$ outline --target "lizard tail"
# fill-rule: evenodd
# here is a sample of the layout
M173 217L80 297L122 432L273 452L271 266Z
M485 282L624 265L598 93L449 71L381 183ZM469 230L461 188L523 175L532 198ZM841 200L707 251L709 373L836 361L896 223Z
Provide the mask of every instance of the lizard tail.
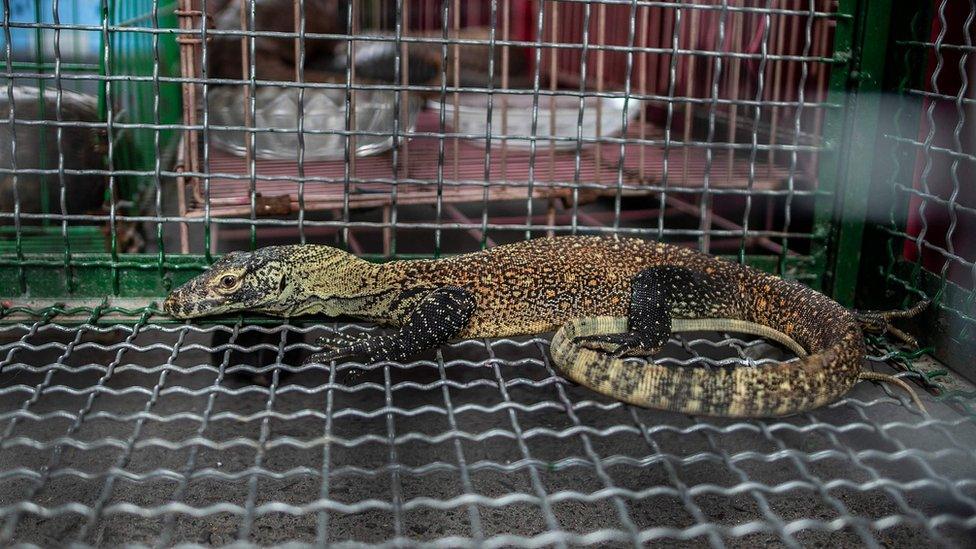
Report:
M567 377L604 395L639 406L703 415L734 417L776 417L810 410L834 401L847 392L859 379L865 347L860 324L853 313L821 294L797 284L764 279L761 292L747 292L742 306L725 311L726 318L674 318L671 330L684 331L716 329L760 335L778 341L797 353L799 359L751 367L718 368L662 364L633 358L623 358L585 347L575 341L575 337L627 332L628 317L608 316L579 318L563 325L552 338L551 351L554 362ZM791 302L791 307L779 306Z

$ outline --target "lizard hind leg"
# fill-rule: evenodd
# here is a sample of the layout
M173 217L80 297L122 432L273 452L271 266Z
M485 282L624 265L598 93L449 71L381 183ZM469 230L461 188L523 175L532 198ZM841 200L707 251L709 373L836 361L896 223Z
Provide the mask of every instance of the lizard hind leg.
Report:
M893 325L892 321L896 319L914 318L928 308L930 300L921 300L909 309L884 311L855 311L855 315L865 332L879 335L890 334L910 347L917 348L919 344L914 337Z
M620 334L600 334L576 337L574 341L583 347L605 352L618 357L650 356L659 350L668 340L672 331L672 315L677 309L695 315L705 314L708 307L720 299L723 286L700 272L677 266L658 266L645 269L636 275L631 283L631 294L628 318L628 331Z

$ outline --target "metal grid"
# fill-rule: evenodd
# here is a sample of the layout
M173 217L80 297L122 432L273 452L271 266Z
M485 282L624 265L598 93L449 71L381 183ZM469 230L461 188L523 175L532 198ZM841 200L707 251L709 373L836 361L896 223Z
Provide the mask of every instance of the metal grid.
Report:
M248 4L182 2L184 113L181 184L189 187L180 211L192 222L180 224L182 252L211 250L216 227L249 226L251 246L261 238L261 228L294 227L293 238L339 231L344 245L358 235L383 231L382 255L452 253L440 240L446 233L480 231L483 245L493 232L499 239L537 232L619 232L626 195L644 196L638 207L659 209L657 226L629 227L630 232L688 241L709 250L712 239L740 239L739 253L779 254L785 270L790 239L803 255L822 243L808 219L814 197L831 195L833 182L818 183L817 162L825 110L841 107L827 98L827 74L838 63L831 46L835 23L850 15L835 13L832 2L691 3L602 1L502 2L345 2L345 26L303 20L266 22L260 9ZM357 129L354 108L346 112L344 127L310 131L301 113L291 126L257 127L255 92L267 86L299 91L299 102L324 89L344 92L347 105L355 105L359 95L385 89L394 92L393 150L375 158L356 158L356 140L371 134ZM294 43L295 59L307 59L305 50L329 39L353 49L390 43L398 56L390 82L361 78L349 55L344 70L328 79L296 63L293 76L270 65L260 52L269 45ZM575 104L565 115L582 122L587 115L620 117L623 133L545 137L545 115L555 118L554 98ZM209 100L214 89L228 86L239 88L244 124L214 124ZM271 132L299 134L294 159L270 161L255 158L256 139ZM322 134L342 136L344 159L332 161L306 160L304 141ZM458 109L473 97L484 97L483 130L472 132L459 128ZM490 203L507 200L527 215L524 224L497 226L489 218ZM595 195L611 197L614 218L594 224L576 214ZM440 75L421 82L410 79L410 59L426 56L441 63ZM482 58L483 84L462 81L459 58ZM220 135L243 131L245 155L238 157L214 145ZM420 97L430 105L413 127L406 119L407 104ZM469 202L481 209L463 220L451 215L449 203ZM667 209L669 198L691 198L698 211L691 214ZM423 251L398 246L397 234L422 234ZM435 206L433 212L418 218L400 210L418 202ZM211 60L226 61L225 48L240 52L231 75ZM623 111L604 114L598 98L623 101ZM362 208L383 208L382 221L363 221ZM712 202L737 205L731 212L713 211ZM271 198L276 199L273 219L263 215ZM561 211L572 216L569 224L552 221ZM531 105L514 108L510 103L531 97ZM773 237L779 246L753 245ZM541 223L532 217L540 209L548 214ZM530 114L529 128L513 128ZM695 38L704 31L711 41Z
M159 295L214 258L212 253L273 242L330 240L359 252L383 257L432 256L470 250L466 235L477 235L479 246L556 233L625 233L695 246L816 283L826 268L827 228L838 181L832 172L821 176L819 164L839 149L825 140L829 113L841 114L843 104L828 97L829 83L850 70L847 53L832 51L849 34L853 8L826 0L765 2L489 1L345 1L344 21L330 32L317 32L302 15L307 5L297 0L284 30L263 30L254 1L102 2L99 23L69 19L70 0L47 3L32 20L6 3L3 15L5 70L11 163L0 168L15 203L0 211L11 253L0 256L0 277L15 295ZM379 156L359 159L349 151L370 132L355 130L355 108L346 109L344 128L308 131L303 110L291 126L273 130L299 137L294 161L262 161L253 154L255 138L272 130L254 125L255 90L270 87L298 90L299 97L333 89L355 106L358 95L384 89L394 93L393 149ZM334 81L313 81L314 72L298 62L291 80L265 77L266 60L256 55L263 41L293 44L295 59L304 59L316 41L331 41L351 49L392 43L396 56L389 83L362 78L350 60ZM84 169L64 163L65 128L92 128L107 135L103 168ZM81 122L62 117L62 90L78 84L97 87L105 121ZM59 106L33 121L18 115L13 90L24 84L54 89ZM215 125L208 98L214 88L239 88L248 124ZM106 201L101 211L70 212L78 176L95 174L105 177ZM57 165L17 165L26 131L49 131ZM58 44L98 36L98 64L70 71ZM345 158L329 162L306 161L304 142L318 133L341 136ZM623 101L618 132L585 137L578 125L588 116L611 117L598 99ZM552 99L569 101L568 116L578 121L575 135L545 138L540 123L555 108ZM17 198L39 175L59 191L50 211L29 211ZM486 97L484 132L467 133L457 128L457 107L472 97ZM90 256L71 241L74 229L83 226L103 229L107 256ZM209 73L222 45L238 42L241 76L228 78ZM426 83L410 81L411 57L433 56L443 69ZM244 131L248 154L237 158L214 144L214 135ZM458 67L461 58L486 57L482 85L461 81ZM36 34L28 53L54 57L21 64L18 36ZM240 28L214 28L217 14L239 8ZM32 239L26 225L48 223L62 238ZM413 128L401 119L417 97L428 104ZM182 124L171 118L173 86L182 86ZM142 280L151 260L130 253L151 252L158 280ZM528 131L514 131L512 121L532 114ZM182 136L175 162L169 156L172 135ZM509 106L519 98L532 101L528 110ZM126 292L126 280L136 278L143 287ZM175 43L180 51L179 74L173 73ZM140 191L125 197L124 185ZM197 253L192 266L182 256ZM50 38L54 50L40 46Z
M99 325L100 310L82 327L59 325L54 311L33 323L4 328L0 459L2 540L27 543L142 544L313 543L456 546L627 545L655 540L717 545L967 545L976 529L976 430L972 422L972 392L924 398L934 415L927 419L916 413L905 397L862 382L848 397L824 409L777 421L738 421L692 417L633 408L597 396L557 376L548 360L548 338L461 342L410 363L295 367L295 360L323 330L292 325L160 326L146 314L134 325ZM725 336L704 338L693 335L670 342L663 361L719 367L754 355L757 342ZM899 354L874 348L870 361L878 369ZM342 324L330 329L356 331L373 328Z
M976 61L974 46L976 7L972 2L942 0L899 22L894 40L898 64L895 85L901 93L892 103L893 121L882 134L882 146L891 161L879 177L879 187L886 198L877 211L878 231L874 236L885 243L877 259L876 279L881 278L890 295L926 296L937 304L938 322L930 337L937 355L972 380L976 375L971 362L976 354L972 341L976 332L976 248L971 237L976 226L976 188L972 183L976 168L973 134L975 94L971 81Z
M836 169L846 141L839 124L847 112L859 2L818 0L636 1L350 1L339 31L312 32L301 11L315 0L295 0L295 23L282 32L255 29L254 4L245 0L241 29L212 28L219 1L102 2L99 22L68 21L65 0L49 2L50 16L21 19L11 0L3 2L4 73L0 77L10 104L17 85L41 81L58 96L75 84L98 87L104 113L103 122L64 121L60 110L34 121L7 110L12 159L30 128L50 129L59 153L57 166L0 165L0 175L17 187L33 175L56 180L61 194L53 211L0 211L0 221L13 226L13 254L0 255L0 344L0 544L143 544L314 543L453 546L632 545L658 540L691 545L966 545L976 532L974 391L922 356L875 344L869 365L916 381L939 395L924 397L934 417L918 416L902 395L865 382L834 406L785 420L743 422L652 412L603 399L558 377L548 360L548 337L456 343L415 362L299 367L322 328L241 320L231 325L167 325L147 302L202 269L220 251L278 242L335 242L363 255L398 257L451 253L548 233L619 233L667 240L722 253L818 286L835 266L827 248L844 180ZM412 128L396 115L390 152L357 159L352 115L330 133L344 137L343 160L316 162L304 158L305 118L294 119L299 145L293 162L231 156L211 143L216 131L245 131L250 149L264 129L252 123L235 127L212 124L207 91L234 85L246 100L268 84L301 91L341 90L352 104L359 93L389 89L401 116L412 97L425 96L431 105ZM254 46L264 38L294 43L300 60L310 40L395 44L397 60L391 82L367 81L348 63L336 81L316 82L300 67L292 80L259 77ZM568 97L580 122L594 97L624 99L620 135L569 136L567 151L538 135L546 100ZM672 341L661 359L680 367L760 366L777 352L757 341L715 334ZM64 163L64 128L93 128L107 134L106 168L83 171ZM103 174L109 191L104 211L75 214L66 209L72 175ZM240 40L245 61L240 78L219 78L206 71L220 37ZM465 96L489 93L484 133L466 134L452 127L452 112ZM53 60L24 65L13 55L17 36L26 33L53 38ZM58 44L76 35L99 36L98 65L70 66ZM413 83L407 70L414 46L434 51L443 68L430 83ZM486 84L461 84L456 61L465 46L486 54ZM519 133L492 121L519 97L531 97L531 131ZM105 226L107 254L83 254L71 243L71 230L85 225ZM948 148L904 125L895 142L920 149L928 159ZM59 229L47 254L36 250L25 226L38 221ZM182 123L171 120L163 89L183 87ZM944 55L945 34L901 44ZM136 180L144 195L125 202L116 191L123 180ZM891 230L926 249L933 230ZM131 254L125 235L141 229L147 254ZM961 172L953 171L956 191L944 199L963 214ZM263 216L266 198L288 194L285 208ZM183 136L176 162L166 156L167 135ZM109 295L106 304L75 309L76 300ZM527 81L517 83L516 58L526 52ZM940 22L958 22L945 11L963 0L942 0ZM910 95L946 92L906 85ZM964 83L953 104L970 105ZM935 204L934 194L913 188L910 193ZM128 155L132 142L142 143L141 155ZM374 329L342 323L332 330ZM179 73L170 51L179 44ZM461 34L486 25L487 35Z

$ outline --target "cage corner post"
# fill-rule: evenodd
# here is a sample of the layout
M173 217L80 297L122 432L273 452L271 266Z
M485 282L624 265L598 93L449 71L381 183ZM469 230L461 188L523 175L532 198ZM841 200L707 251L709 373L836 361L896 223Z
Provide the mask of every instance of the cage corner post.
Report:
M827 112L823 128L825 151L818 161L818 196L815 207L813 255L817 264L817 270L823 273L822 289L845 307L853 304L859 269L873 163L867 160L873 158L878 135L871 129L877 127L880 116L883 81L893 0L840 0L838 4L834 43L834 60L837 64L831 74L827 104L839 106Z

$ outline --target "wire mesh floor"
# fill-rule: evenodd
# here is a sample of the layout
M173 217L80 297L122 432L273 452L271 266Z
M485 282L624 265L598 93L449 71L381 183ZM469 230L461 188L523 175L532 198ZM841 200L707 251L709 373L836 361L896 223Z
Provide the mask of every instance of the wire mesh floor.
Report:
M863 381L843 400L821 410L778 420L756 421L704 418L634 408L601 397L558 376L548 360L548 337L460 342L406 364L300 366L314 339L332 329L359 331L372 328L346 324L307 328L294 325L155 325L146 317L134 326L63 326L50 320L0 327L0 546L15 542L38 545L300 543L461 546L629 546L654 540L681 545L967 546L976 532L976 395L961 390L923 397L933 417L920 416L901 392ZM672 341L661 355L678 368L702 360L710 368L745 361L757 365L779 352L763 343L716 334L695 334ZM880 372L901 355L875 349L870 362Z

